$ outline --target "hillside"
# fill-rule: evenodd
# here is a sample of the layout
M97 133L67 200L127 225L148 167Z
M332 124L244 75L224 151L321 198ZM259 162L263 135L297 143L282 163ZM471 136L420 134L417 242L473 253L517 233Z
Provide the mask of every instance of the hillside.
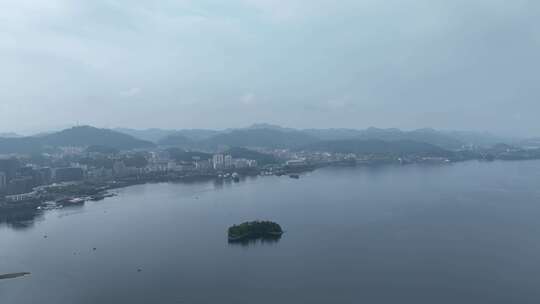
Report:
M304 145L304 144L321 140L347 140L351 139L364 140L403 141L411 141L428 143L449 150L459 150L468 145L480 147L488 147L499 142L514 143L513 139L500 137L484 132L452 131L442 131L428 128L406 131L394 128L384 129L379 128L357 129L347 129L343 128L331 129L305 129L301 130L283 127L276 125L260 123L241 129L229 129L222 131L218 130L200 129L171 130L155 129L140 130L128 129L115 129L121 132L128 134L140 139L151 141L160 145L199 149L212 149L219 147L247 146L252 147L285 148L292 148Z
M141 130L137 129L123 128L117 128L113 130L115 131L129 135L139 139L161 144L163 142L177 142L174 138L179 139L183 137L188 139L192 141L199 141L207 139L222 132L222 131L202 129L188 129L178 130L162 129L154 128Z
M205 160L212 159L213 154L203 152L195 151L186 151L182 149L176 148L171 148L167 149L168 154L169 152L170 157L176 161L184 161L188 162L192 161L196 159Z
M241 158L255 160L257 161L259 165L262 165L278 163L278 161L273 155L267 154L262 153L244 148L234 147L223 153L228 154L235 158Z
M43 146L39 138L33 137L23 137L19 138L0 138L0 154L24 153L27 154L38 152L42 150Z
M218 134L223 133L223 131L204 129L182 129L184 130L179 130L174 133L174 135L178 135L183 136L193 141L200 141L208 139Z
M437 146L425 143L410 141L393 141L371 140L366 140L351 139L347 140L322 141L305 146L300 150L309 151L341 153L371 154L392 155L408 155L413 154L429 156L450 156L452 153Z
M156 143L162 146L201 150L213 150L234 147L287 148L298 148L325 141L369 141L425 143L446 150L459 150L464 146L470 144L481 147L490 146L499 138L488 133L447 131L440 131L432 129L421 129L410 131L405 131L397 129L389 129L369 128L364 130L348 129L311 129L299 130L266 124L257 124L243 129L230 129L225 131L198 129L174 130L150 129L145 130L125 129L108 130L89 127L77 127L54 133L43 133L38 136L10 138L0 138L0 153L33 153L48 148L62 146L79 146L83 147L100 146L122 150L153 147ZM526 144L520 142L520 146L538 146L537 142L530 141ZM497 141L509 143L511 141Z
M0 138L18 138L22 137L22 136L16 133L12 132L9 132L5 133L0 133Z
M473 145L479 147L488 147L501 142L514 143L520 139L516 138L499 136L486 132L464 131L439 131L462 142L467 145Z
M159 129L155 128L139 130L140 129L121 128L117 128L112 130L114 131L129 135L135 138L156 143L160 140L170 135L174 134L177 131L175 130Z
M346 139L369 140L396 141L411 141L422 142L438 146L444 149L460 149L465 143L448 134L431 129L421 129L410 131L404 131L397 129L389 129L369 128L364 130L344 129L313 129L305 130L303 131L322 140L341 140Z
M194 143L192 140L183 135L179 133L175 133L173 134L168 136L158 141L158 144L164 146L191 147Z
M78 146L83 147L95 145L99 145L122 150L126 150L138 148L147 148L155 146L150 142L137 139L131 136L107 129L100 129L88 126L81 126L68 129L45 136L41 138L44 144L56 147L59 146Z
M46 149L51 148L66 146L87 147L92 146L100 146L107 147L119 150L127 150L139 148L149 148L155 146L151 142L140 140L128 135L106 129L102 129L86 126L76 127L38 137L4 138L0 138L0 153L6 154L9 153L35 153L43 151Z
M318 141L318 138L312 136L298 131L284 132L279 130L269 129L240 129L238 130L234 130L228 133L218 134L199 143L204 147L213 148L222 146L233 147L253 147L276 148L286 148L303 146Z

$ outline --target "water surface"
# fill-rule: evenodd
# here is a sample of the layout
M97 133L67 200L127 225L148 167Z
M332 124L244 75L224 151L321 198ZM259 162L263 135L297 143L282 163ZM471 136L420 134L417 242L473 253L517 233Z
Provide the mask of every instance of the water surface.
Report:
M540 261L540 162L525 162L461 163L444 166L411 166L371 168L327 168L304 175L298 180L282 177L262 177L246 179L239 183L150 184L121 189L117 197L79 207L42 212L0 213L0 274L30 272L30 276L0 281L0 304L145 303L435 303L540 303ZM230 225L253 219L267 219L280 223L287 232L279 242L256 243L245 246L228 244L226 230Z

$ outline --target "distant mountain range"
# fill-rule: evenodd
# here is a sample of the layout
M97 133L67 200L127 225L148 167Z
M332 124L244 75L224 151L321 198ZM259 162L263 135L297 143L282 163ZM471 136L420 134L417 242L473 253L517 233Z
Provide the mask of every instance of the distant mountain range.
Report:
M310 135L304 132L298 131L293 131L287 132L271 129L241 129L223 133L221 133L204 140L199 143L201 145L208 148L225 147L252 147L275 148L290 148L299 147L311 143L319 141L319 138Z
M517 145L522 147L529 148L540 148L540 138L531 138L529 139L525 139L518 142Z
M437 156L441 157L446 156L452 156L451 152L431 144L406 140L391 141L387 141L370 139L366 140L358 139L348 139L344 140L336 140L320 141L301 148L304 151L320 152L343 153L368 154L392 155L397 156L413 154L425 156Z
M22 137L22 136L16 133L10 132L6 133L0 133L0 138L15 138Z
M239 146L248 147L283 148L293 148L320 141L355 139L360 140L408 141L426 143L450 150L457 150L469 145L484 147L490 146L501 142L514 143L514 139L495 136L488 133L453 131L440 131L428 128L409 131L405 131L393 128L389 129L369 128L364 130L348 129L306 129L300 130L268 124L256 124L246 128L222 130L182 130L174 131L154 129L147 130L117 129L117 130L141 139L149 140L163 146L175 146L187 148L199 148L212 149L225 146L232 147ZM163 138L158 138L158 134L162 134ZM149 136L150 132L153 136Z
M178 132L173 134L172 134L165 137L157 141L158 144L162 146L186 147L189 147L194 145L196 141L193 140L185 136Z
M166 129L158 129L154 128L141 130L125 128L115 128L114 131L122 133L144 140L163 145L172 145L183 144L188 141L200 141L211 137L222 132L222 131L199 129L172 130Z
M539 143L539 140L521 141L499 137L485 133L446 131L439 131L432 129L422 129L410 131L395 129L387 129L369 128L364 130L346 129L310 129L300 130L265 124L257 124L247 128L222 130L204 130L200 129L176 130L149 129L145 130L123 129L100 129L88 126L70 128L59 132L48 133L27 137L0 137L0 154L19 153L35 153L62 146L97 147L104 149L125 150L151 148L156 146L173 147L192 150L221 151L240 147L247 148L304 149L310 150L321 149L337 152L358 152L381 151L385 152L396 151L397 147L403 151L428 151L434 154L443 152L439 150L457 150L469 145L486 147L501 143L519 145L519 143L531 145Z
M121 133L126 134L139 139L155 143L164 138L177 132L176 130L158 129L156 128L140 130L135 129L123 128L116 128L111 130Z
M369 128L365 130L337 129L313 129L304 131L323 140L341 140L346 139L369 140L396 141L413 141L427 143L447 149L461 149L465 144L465 142L447 134L430 129L422 129L411 131L402 131L398 129L387 129Z

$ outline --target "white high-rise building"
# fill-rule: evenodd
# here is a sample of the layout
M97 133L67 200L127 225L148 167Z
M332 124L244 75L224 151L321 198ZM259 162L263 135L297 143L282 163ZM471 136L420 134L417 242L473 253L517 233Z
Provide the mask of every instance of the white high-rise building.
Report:
M222 154L217 154L213 155L213 165L214 169L222 169L224 166L224 155Z
M226 155L224 158L224 164L225 168L229 169L233 167L233 159L231 155Z

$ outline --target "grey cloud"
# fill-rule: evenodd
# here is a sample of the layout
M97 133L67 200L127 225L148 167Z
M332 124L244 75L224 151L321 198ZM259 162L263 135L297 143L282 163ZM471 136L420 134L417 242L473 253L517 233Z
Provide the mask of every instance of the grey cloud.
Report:
M163 1L4 0L0 5L0 76L1 92L0 130L8 131L80 121L101 126L158 127L229 127L247 125L258 120L298 127L365 127L370 126L412 128L429 126L437 128L487 130L507 134L540 135L540 126L534 114L540 113L539 92L536 74L540 67L540 5L537 1L469 0L421 0L357 1L303 0ZM126 97L135 101L126 109ZM94 111L87 111L94 104Z

